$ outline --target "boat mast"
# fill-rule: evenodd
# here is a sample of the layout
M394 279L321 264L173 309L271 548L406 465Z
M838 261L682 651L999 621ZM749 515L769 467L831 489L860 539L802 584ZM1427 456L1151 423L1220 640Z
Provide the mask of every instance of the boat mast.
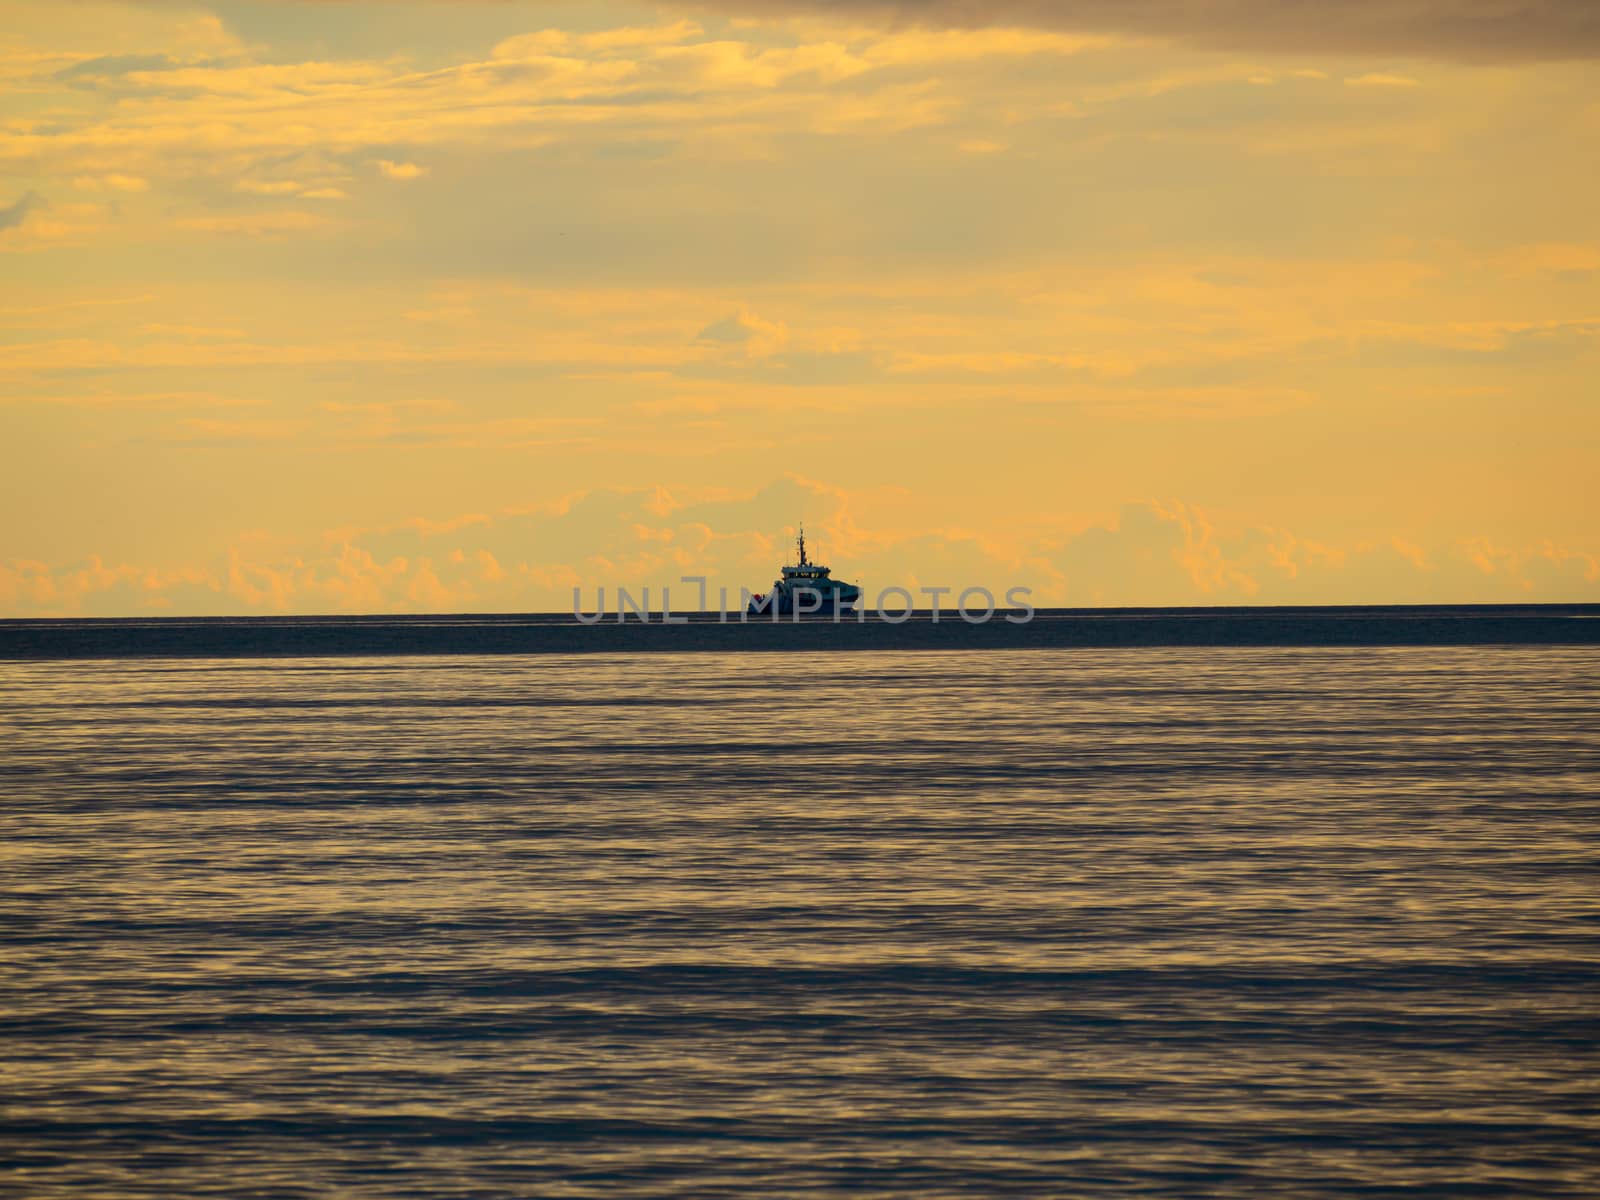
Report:
M799 556L798 565L804 567L809 565L806 555L803 524L799 527L798 548Z

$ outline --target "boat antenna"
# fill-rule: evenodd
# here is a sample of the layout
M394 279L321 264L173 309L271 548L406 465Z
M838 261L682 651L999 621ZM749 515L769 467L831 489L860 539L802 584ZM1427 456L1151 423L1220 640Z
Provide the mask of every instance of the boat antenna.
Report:
M798 547L799 556L798 565L803 567L809 565L806 555L803 523L799 526Z

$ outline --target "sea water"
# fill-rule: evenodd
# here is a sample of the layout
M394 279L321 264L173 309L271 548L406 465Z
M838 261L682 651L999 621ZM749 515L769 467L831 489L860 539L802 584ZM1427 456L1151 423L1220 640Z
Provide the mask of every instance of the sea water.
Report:
M1596 1037L1600 1002L1600 648L1187 649L0 662L0 1194L34 1197L1030 1196L1588 1196L1600 1194Z

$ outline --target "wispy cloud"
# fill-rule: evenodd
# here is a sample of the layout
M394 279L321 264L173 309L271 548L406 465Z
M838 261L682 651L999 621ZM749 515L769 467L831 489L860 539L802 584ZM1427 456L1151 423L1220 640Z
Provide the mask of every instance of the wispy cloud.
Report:
M1345 86L1376 88L1414 88L1420 86L1420 82L1412 77L1382 72L1372 72L1344 79Z

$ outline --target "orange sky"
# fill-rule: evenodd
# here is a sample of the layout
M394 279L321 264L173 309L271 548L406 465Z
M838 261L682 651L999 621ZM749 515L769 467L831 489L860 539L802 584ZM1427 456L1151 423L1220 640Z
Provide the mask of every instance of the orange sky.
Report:
M1241 3L1196 22L1193 4L996 3L990 27L953 26L961 5L433 3L10 3L0 24L0 615L567 609L573 586L658 585L688 573L758 590L772 579L800 519L837 574L878 586L1031 586L1040 605L1600 600L1600 170L1600 37L1573 5L1529 5L1508 25L1478 0L1338 1L1318 29L1294 23L1304 6Z

